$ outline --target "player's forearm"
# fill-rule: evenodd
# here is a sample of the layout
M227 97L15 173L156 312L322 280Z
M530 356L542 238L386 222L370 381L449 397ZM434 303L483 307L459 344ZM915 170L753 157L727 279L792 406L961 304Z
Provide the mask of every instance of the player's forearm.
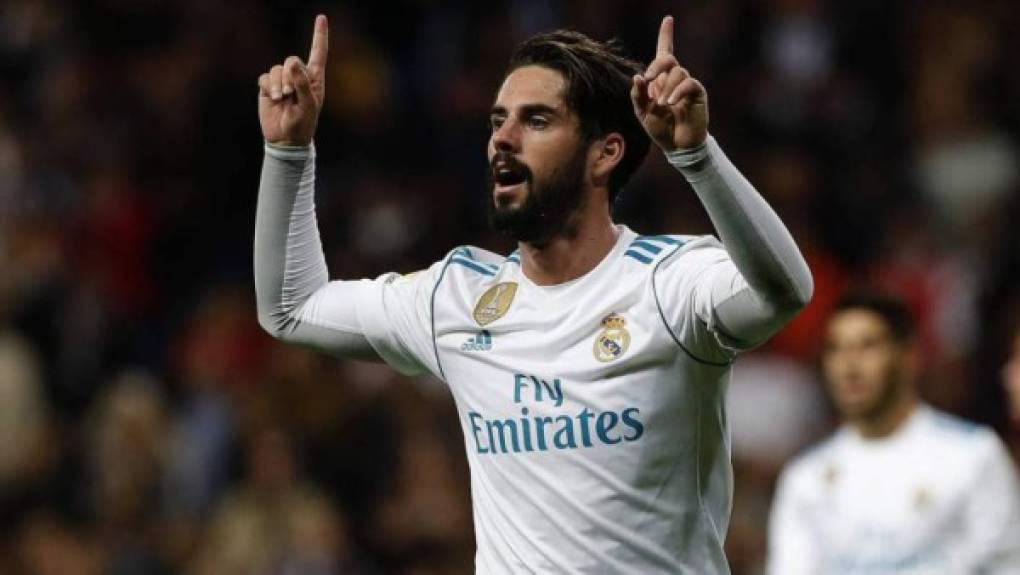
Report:
M256 218L254 250L254 270L259 322L266 331L280 338L295 327L295 310L329 279L320 242L314 210L314 148L279 148L266 145L261 177Z
M702 149L689 150L667 155L670 162L680 170L691 184L707 211L727 251L749 288L735 292L731 300L720 307L720 318L724 325L734 331L733 336L756 343L780 327L808 303L813 291L813 281L807 264L786 227L768 204L725 155L713 138L709 136Z
M380 359L360 327L357 310L370 295L366 292L364 281L330 281L317 226L314 201L314 148L279 148L267 144L259 189L254 248L254 270L259 324L271 335L284 341L305 345L340 356L376 361Z

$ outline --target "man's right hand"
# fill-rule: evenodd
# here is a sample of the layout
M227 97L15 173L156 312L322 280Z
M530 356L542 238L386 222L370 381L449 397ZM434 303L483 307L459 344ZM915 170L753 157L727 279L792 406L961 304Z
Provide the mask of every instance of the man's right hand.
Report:
M314 135L318 118L325 97L325 68L328 50L328 23L325 15L318 15L315 21L313 37L307 65L296 56L289 56L281 65L277 65L259 78L259 117L263 135L267 143L286 146L304 146L310 143Z

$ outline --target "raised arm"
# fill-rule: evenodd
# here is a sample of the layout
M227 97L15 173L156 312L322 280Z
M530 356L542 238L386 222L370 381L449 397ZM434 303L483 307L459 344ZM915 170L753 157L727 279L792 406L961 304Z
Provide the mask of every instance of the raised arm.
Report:
M772 209L728 159L708 132L708 98L705 88L681 66L673 54L673 18L665 17L660 28L656 56L643 75L634 76L632 92L635 113L654 142L662 149L670 163L684 174L706 209L738 274L731 278L717 273L714 288L725 294L712 302L719 326L735 347L745 348L759 344L772 335L809 302L813 291L813 282L807 265L789 232Z
M325 68L328 45L328 25L324 15L316 19L311 49L307 65L294 55L259 78L259 118L265 142L265 152L258 199L254 248L254 271L259 323L268 333L282 340L309 345L339 355L376 359L377 355L360 328L357 312L358 300L366 297L363 282L330 282L317 228L314 201L315 154L312 140L325 93Z

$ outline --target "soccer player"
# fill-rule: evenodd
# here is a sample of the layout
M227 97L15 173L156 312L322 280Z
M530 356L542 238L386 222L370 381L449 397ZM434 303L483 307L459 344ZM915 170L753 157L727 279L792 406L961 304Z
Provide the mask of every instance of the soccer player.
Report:
M356 281L329 281L314 216L314 130L323 98L328 24L319 16L307 64L292 56L260 77L259 114L266 145L257 211L254 264L260 323L273 336L347 356L380 358L405 374L429 373L448 384L457 406L469 463L477 545L476 568L479 573L728 573L723 546L729 516L732 480L723 397L734 357L774 334L807 303L813 290L810 273L790 234L767 204L733 166L709 133L706 89L673 57L673 19L662 20L656 57L646 69L623 56L618 47L567 30L534 36L516 48L492 108L488 154L492 179L488 200L493 226L517 239L519 249L506 257L471 246L457 247L422 273ZM693 186L722 238L639 234L611 220L610 203L640 164L652 141Z
M822 365L828 389L845 423L833 436L795 460L782 472L772 510L769 538L769 572L776 575L883 573L981 574L1020 573L1020 485L1006 449L993 431L933 409L918 400L915 384L918 363L909 314L900 301L877 295L851 294L839 303L828 322Z

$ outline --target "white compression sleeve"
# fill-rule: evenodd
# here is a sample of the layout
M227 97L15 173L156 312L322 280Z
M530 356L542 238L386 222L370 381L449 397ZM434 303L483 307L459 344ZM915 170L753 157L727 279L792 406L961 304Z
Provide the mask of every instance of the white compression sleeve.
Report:
M682 173L691 184L705 208L727 252L748 286L736 290L717 306L718 317L727 334L747 346L757 345L772 335L809 302L813 291L813 282L808 266L789 232L769 205L728 159L711 135L704 144L696 148L666 153L667 160Z
M323 349L333 354L368 359L378 359L369 342L357 327L358 282L330 282L316 222L314 201L315 151L313 146L298 148L282 148L266 144L262 169L256 218L254 246L254 271L259 323L269 333L279 339ZM322 317L322 310L329 308L330 318Z

